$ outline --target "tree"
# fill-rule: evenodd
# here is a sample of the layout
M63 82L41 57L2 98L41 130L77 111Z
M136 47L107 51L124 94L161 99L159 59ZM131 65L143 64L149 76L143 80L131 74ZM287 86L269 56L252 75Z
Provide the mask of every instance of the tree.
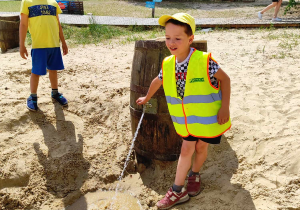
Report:
M297 8L295 7L299 4L299 0L297 0L297 3L296 0L289 0L289 2L286 8L285 9L284 15L285 14L293 8Z

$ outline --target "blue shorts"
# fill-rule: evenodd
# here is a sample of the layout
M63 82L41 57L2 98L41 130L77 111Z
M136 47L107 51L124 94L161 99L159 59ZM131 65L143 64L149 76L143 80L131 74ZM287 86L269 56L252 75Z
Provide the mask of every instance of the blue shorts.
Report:
M43 48L33 49L31 50L32 62L32 73L39 75L46 75L47 73L47 69L50 70L63 70L64 68L60 47L55 47L57 48Z

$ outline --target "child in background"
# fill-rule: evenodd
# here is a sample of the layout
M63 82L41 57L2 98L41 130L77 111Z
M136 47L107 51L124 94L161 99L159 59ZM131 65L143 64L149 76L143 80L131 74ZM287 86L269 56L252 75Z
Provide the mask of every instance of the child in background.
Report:
M28 26L32 41L32 48L31 52L32 60L32 69L30 81L30 86L31 94L27 100L27 108L32 111L38 111L37 98L37 91L40 75L47 75L47 68L49 71L49 77L52 90L51 97L63 106L69 105L66 99L62 94L58 92L58 85L57 70L63 70L64 68L60 47L59 39L62 43L63 54L65 55L68 53L68 49L59 20L58 14L63 13L55 0L22 0L21 7L20 38L20 54L22 58L27 59L28 53L25 46L25 42Z
M189 196L195 196L199 194L201 184L199 172L207 156L208 144L219 144L223 133L230 129L231 125L229 113L230 93L230 79L226 73L222 70L210 54L202 52L190 47L194 39L195 25L194 18L188 14L184 13L178 13L172 16L166 15L159 18L159 24L165 27L166 46L170 51L172 55L164 59L160 73L152 82L146 96L138 98L136 102L139 105L146 104L159 88L162 84L165 93L169 111L176 131L183 139L180 156L178 162L175 181L173 185L162 200L157 203L158 209L168 209L175 205L189 200ZM188 177L187 190L183 187L188 173ZM192 167L190 171L192 155L196 151Z
M272 21L277 22L283 21L282 20L282 19L278 17L277 16L282 3L282 0L272 0L272 4L271 4L266 7L261 11L258 12L258 18L261 19L262 19L263 14L270 9L274 7L275 7L274 15L272 19Z

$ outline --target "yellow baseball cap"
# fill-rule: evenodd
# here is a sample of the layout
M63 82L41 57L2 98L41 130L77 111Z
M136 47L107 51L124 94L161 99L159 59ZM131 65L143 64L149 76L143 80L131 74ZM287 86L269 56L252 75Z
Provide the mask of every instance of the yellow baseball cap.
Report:
M173 19L174 19L187 24L191 27L193 34L195 33L195 27L196 29L195 22L194 18L190 15L186 13L177 13L171 16L169 15L164 15L159 18L158 22L161 26L165 26L165 24L168 20Z

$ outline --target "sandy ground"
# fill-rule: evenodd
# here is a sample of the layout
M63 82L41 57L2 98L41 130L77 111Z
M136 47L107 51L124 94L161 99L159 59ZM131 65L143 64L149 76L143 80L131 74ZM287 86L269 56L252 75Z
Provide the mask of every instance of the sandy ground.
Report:
M59 74L60 91L68 98L70 106L65 110L50 100L50 84L47 76L40 78L39 101L40 111L36 113L29 112L24 105L28 96L31 61L21 59L17 49L10 50L4 54L0 54L0 88L1 92L0 109L0 209L64 209L80 198L77 204L66 208L71 209L109 209L111 199L131 143L132 139L129 107L130 79L134 48L133 41L123 46L115 40L108 44L103 44L71 48L69 55L64 57L65 70ZM208 158L201 171L203 190L201 194L186 203L172 208L183 210L212 210L216 209L229 210L262 210L269 209L292 210L300 209L300 139L299 135L300 125L300 74L299 29L279 29L277 30L224 30L198 34L195 39L208 40L208 49L231 78L232 84L231 115L233 124L232 129L225 134L220 145L210 146ZM136 205L134 198L128 198L129 193L139 200L143 209L156 209L155 203L162 198L175 179L176 161L171 163L157 161L141 174L136 172L132 160L120 185L125 194L116 200L114 209L134 209L138 207L128 207L129 203Z

